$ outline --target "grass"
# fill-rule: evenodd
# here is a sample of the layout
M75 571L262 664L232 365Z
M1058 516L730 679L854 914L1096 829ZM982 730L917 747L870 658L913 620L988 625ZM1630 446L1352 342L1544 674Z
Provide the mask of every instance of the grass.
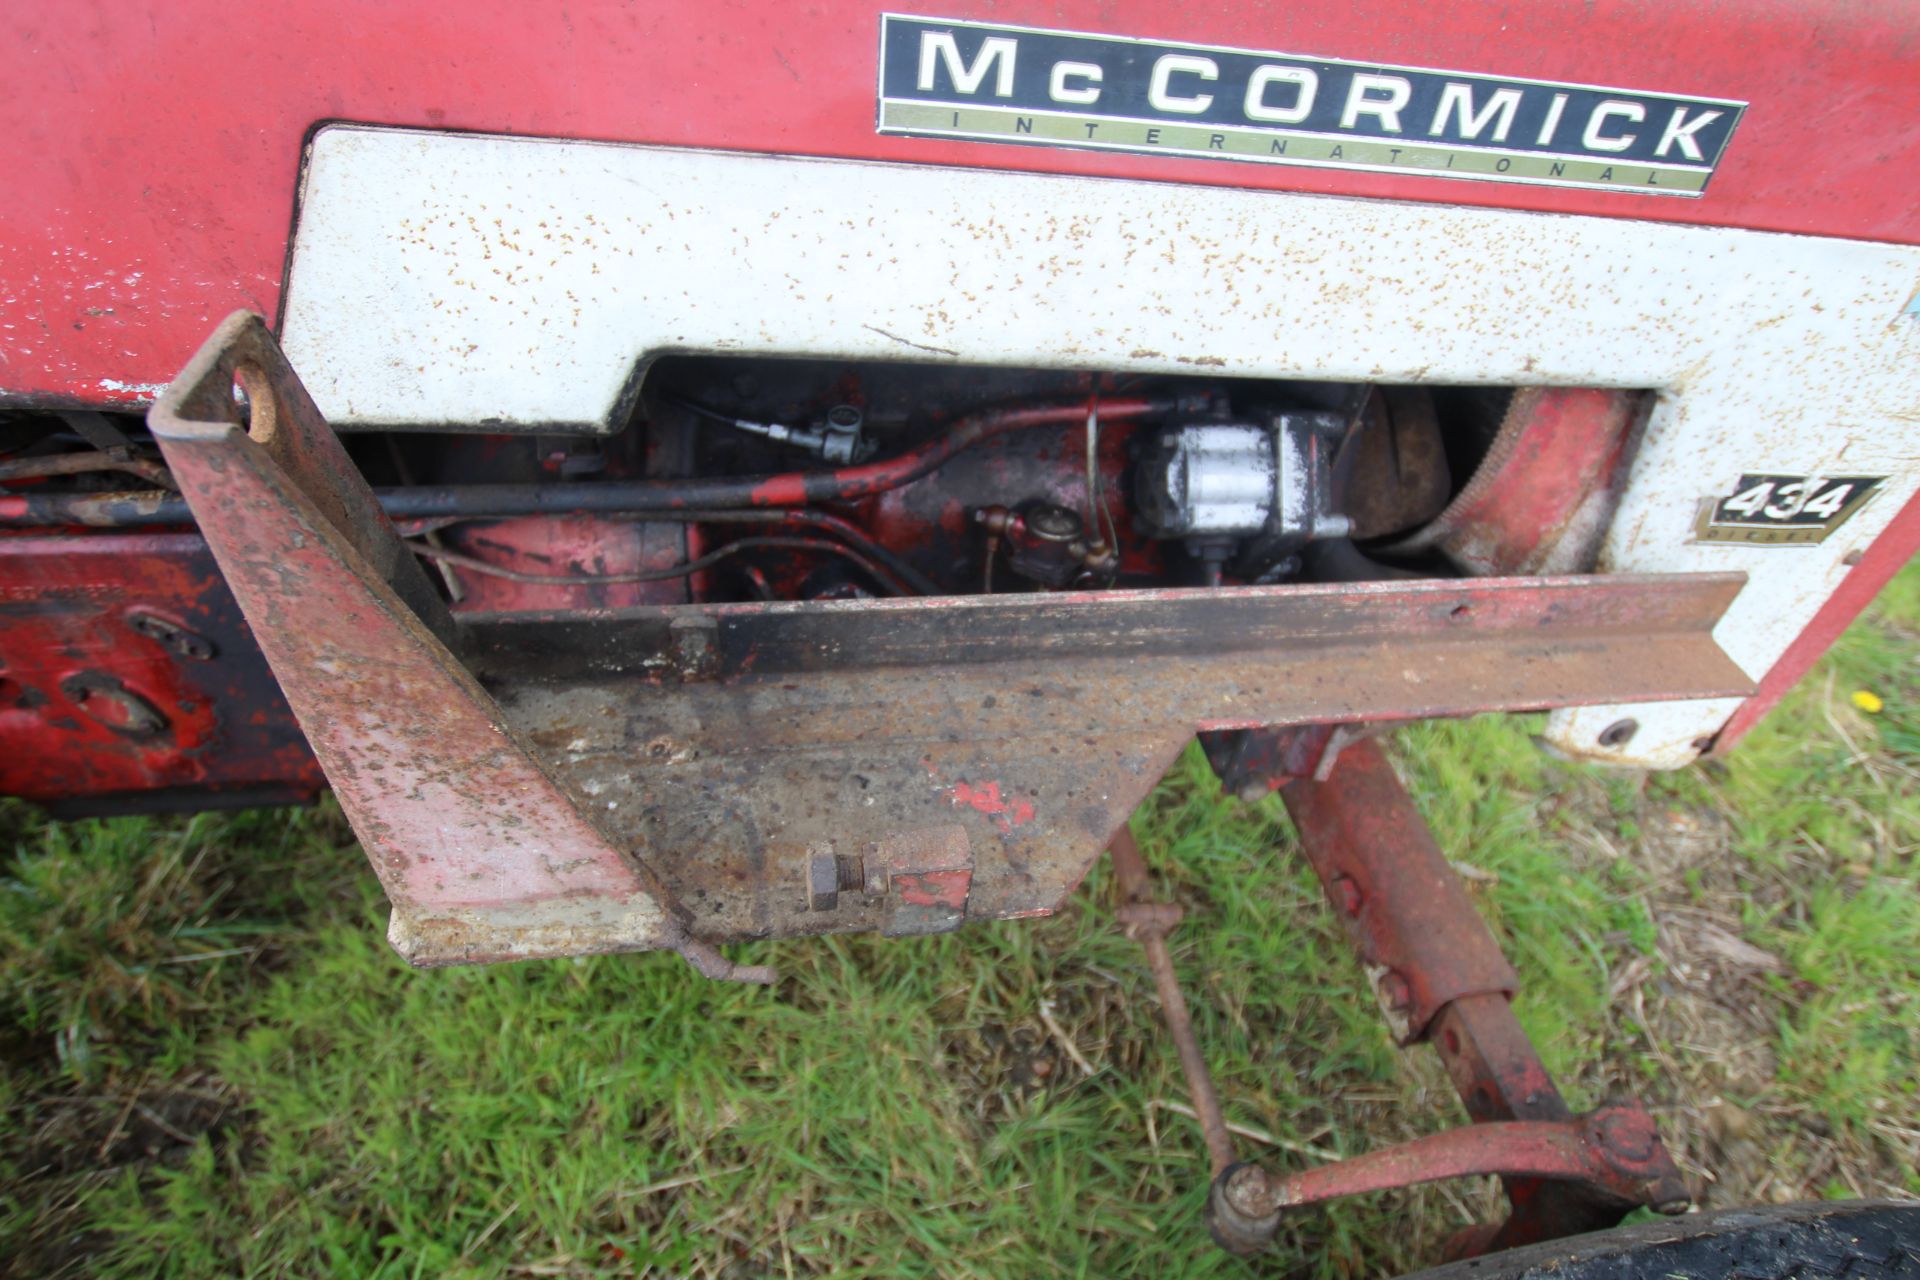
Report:
M1100 870L1059 917L913 941L801 940L741 949L788 975L772 992L699 982L674 957L639 956L413 974L383 944L384 906L335 809L54 825L10 804L0 808L0 839L11 852L0 885L0 1269L35 1275L695 1276L1131 1274L1373 1276L1429 1261L1445 1234L1493 1206L1491 1187L1422 1188L1302 1217L1271 1256L1245 1263L1217 1254L1199 1226L1205 1161L1139 951L1115 932ZM1657 1107L1671 1146L1707 1202L1920 1192L1920 895L1920 569L1910 569L1799 692L1728 761L1676 775L1618 776L1552 761L1532 747L1527 717L1416 726L1395 741L1410 786L1524 975L1519 1014L1577 1106L1630 1090ZM1230 802L1190 752L1133 822L1165 893L1188 908L1174 949L1230 1119L1275 1138L1242 1149L1282 1166L1402 1140L1459 1118L1431 1056L1394 1051L1276 803ZM1874 717L1851 705L1856 688L1885 699Z

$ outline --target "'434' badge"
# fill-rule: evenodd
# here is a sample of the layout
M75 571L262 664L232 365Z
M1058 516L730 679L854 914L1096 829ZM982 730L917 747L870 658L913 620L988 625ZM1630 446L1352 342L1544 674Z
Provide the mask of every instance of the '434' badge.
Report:
M1696 542L1747 545L1805 546L1819 544L1879 492L1886 477L1743 474L1729 496L1703 499L1696 523Z

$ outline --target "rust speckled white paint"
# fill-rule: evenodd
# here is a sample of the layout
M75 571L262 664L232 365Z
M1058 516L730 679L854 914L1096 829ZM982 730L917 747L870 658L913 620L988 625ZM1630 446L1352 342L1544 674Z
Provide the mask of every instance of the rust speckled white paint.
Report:
M1843 575L1842 557L1870 541L1920 484L1913 423L1920 410L1920 326L1897 322L1920 277L1920 248L1608 219L1069 177L336 126L314 137L291 268L282 340L319 404L339 426L605 430L621 420L650 358L675 351L888 359L1280 378L1627 386L1661 393L1603 556L1610 571L1746 570L1753 578L1716 633L1724 649L1755 678L1770 667ZM1822 473L1887 474L1886 490L1824 545L1789 550L1693 544L1695 505L1747 472ZM1685 764L1735 705L1722 700L1557 713L1547 736L1566 751L1649 768ZM1598 731L1628 717L1641 727L1627 744L1601 748Z

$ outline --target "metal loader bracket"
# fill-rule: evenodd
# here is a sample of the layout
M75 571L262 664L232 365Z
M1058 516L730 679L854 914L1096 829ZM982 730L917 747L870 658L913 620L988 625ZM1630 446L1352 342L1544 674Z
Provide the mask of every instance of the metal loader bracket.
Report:
M768 981L764 971L740 971L687 934L670 896L638 859L610 844L501 718L496 705L443 644L453 622L258 317L240 312L226 320L154 405L148 424L393 905L389 938L398 952L417 965L653 948L677 949L709 975Z
M1751 686L1710 635L1743 580L1739 575L1501 578L1182 591L1072 592L861 601L673 606L546 615L447 612L257 317L241 313L225 322L151 411L151 428L271 667L394 903L393 943L417 965L667 947L720 974L726 963L700 941L866 930L918 933L1054 911L1196 730L1377 721L1500 710L1744 694Z

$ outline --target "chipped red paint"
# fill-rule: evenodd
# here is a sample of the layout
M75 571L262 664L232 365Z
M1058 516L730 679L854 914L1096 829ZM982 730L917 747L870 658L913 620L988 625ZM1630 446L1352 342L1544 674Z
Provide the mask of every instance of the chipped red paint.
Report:
M1474 1125L1267 1183L1274 1204L1294 1204L1474 1172L1502 1172L1512 1209L1504 1223L1474 1230L1467 1252L1504 1248L1615 1225L1634 1204L1685 1208L1685 1189L1649 1117L1637 1105L1625 1104L1575 1119L1509 1004L1519 982L1377 741L1360 740L1344 747L1325 782L1295 778L1280 789L1304 851L1368 973L1384 1013L1401 1045L1425 1041L1439 1053Z
M196 535L95 535L82 538L0 537L0 792L77 811L310 799L325 783L203 540ZM186 657L139 627L143 619L160 621L205 643L209 657ZM128 721L135 712L148 731Z
M948 788L949 799L954 805L968 807L988 816L1003 833L1034 820L1036 814L1033 804L1018 798L1003 798L1001 784L996 781L989 781L978 787L961 780Z
M1487 993L1511 996L1519 980L1475 912L1473 902L1404 789L1377 740L1361 740L1343 749L1326 783L1295 779L1280 789L1304 850L1370 971L1377 972L1383 1003L1400 1044L1421 1041L1439 1011L1464 996Z
M1433 1044L1477 1129L1505 1121L1564 1126L1573 1115L1510 1007L1518 980L1377 741L1360 740L1344 747L1325 782L1295 779L1280 789L1304 851L1367 970L1389 1024L1401 1044ZM1643 1136L1641 1165L1630 1186L1581 1174L1578 1182L1552 1181L1518 1163L1505 1166L1512 1212L1504 1223L1475 1236L1475 1249L1505 1248L1616 1224L1631 1204L1684 1204L1684 1190L1646 1115L1635 1107L1629 1120L1608 1121L1607 1134ZM1377 1174L1393 1164L1332 1166L1333 1180ZM1437 1150L1471 1149L1482 1140L1468 1136L1434 1144ZM1406 1167L1394 1176L1419 1181Z
M972 843L964 824L950 823L895 832L875 842L873 855L883 863L891 886L882 930L890 936L914 936L942 932L958 927L967 917L974 867Z
M771 477L756 487L751 494L751 505L769 507L802 505L808 500L803 476L798 473L790 473Z
M941 907L959 910L965 909L972 875L971 870L956 870L913 872L894 872L892 879L893 892L907 905L918 907Z

